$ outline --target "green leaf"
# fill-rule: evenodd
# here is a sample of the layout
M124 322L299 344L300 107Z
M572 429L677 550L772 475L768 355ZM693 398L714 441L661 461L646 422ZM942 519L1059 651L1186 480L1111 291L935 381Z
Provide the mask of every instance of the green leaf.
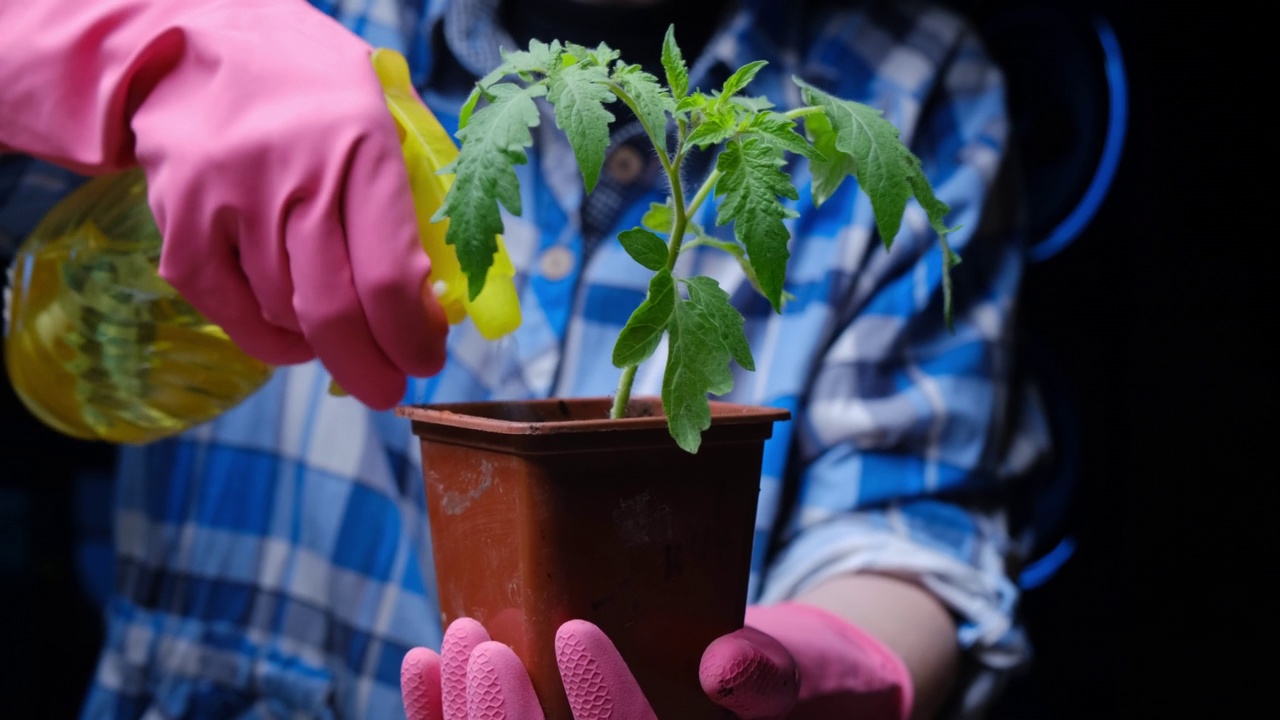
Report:
M672 208L669 204L651 203L649 209L642 218L642 225L647 228L657 233L669 234L673 230L675 216Z
M615 68L614 77L634 104L639 118L644 125L655 148L667 151L667 132L668 114L674 111L675 103L667 90L663 88L656 77L646 72L638 65L620 65Z
M751 113L756 113L766 111L775 107L774 103L765 97L747 96L736 95L731 98L730 102L735 105Z
M835 132L835 149L852 157L854 175L863 191L870 197L880 235L886 247L890 247L900 228L906 204L912 193L909 178L909 163L897 129L881 116L880 111L862 104L837 98L796 79L803 92L806 102L821 107Z
M908 180L914 195L925 211L933 230L941 235L956 231L959 227L948 227L945 222L945 218L950 212L950 207L937 198L923 171L920 161L913 154L909 154L909 169ZM959 263L957 258L951 265Z
M805 117L805 129L816 150L823 154L824 160L811 161L810 168L813 179L812 195L816 206L820 206L833 195L845 178L854 175L855 165L853 157L836 149L836 134L825 114L819 113Z
M689 293L689 301L700 308L712 320L723 347L737 364L746 370L755 371L754 362L747 339L743 330L744 319L740 312L731 304L731 298L714 279L700 276L688 279L686 283ZM723 395L733 388L731 380L723 390L711 389L712 394Z
M481 96L481 88L478 83L472 90L468 97L460 109L458 125L459 130L465 129Z
M650 281L647 297L635 311L620 332L613 351L612 363L618 368L635 367L650 357L659 345L669 323L678 300L673 277L664 267Z
M598 179L609 140L609 125L614 119L614 115L604 108L604 104L615 100L606 70L599 66L576 64L553 71L548 78L548 98L554 107L557 124L565 133L571 145L584 178L586 192L592 191Z
M540 74L547 74L560 65L560 56L564 49L557 40L549 44L536 40L531 40L527 51L502 52L503 65L499 69L505 74L519 74L523 75Z
M721 90L721 98L726 100L735 95L747 86L759 71L768 63L762 60L758 60L749 63L736 70L724 83Z
M456 177L436 217L450 219L445 241L454 246L462 269L468 278L469 295L472 300L479 295L497 249L496 236L503 231L499 202L517 216L521 211L520 191L513 165L527 163L525 151L532 143L530 128L538 125L540 118L534 99L546 91L539 85L523 88L511 83L499 83L487 89L492 102L473 113L468 124L457 133L461 146L459 155L449 169Z
M620 233L618 237L621 244L631 258L649 270L658 271L665 267L668 259L668 248L665 242L653 232L637 227Z
M704 115L699 123L689 135L686 141L688 145L704 148L719 144L732 137L737 133L738 125L735 113L730 109L718 111L713 110Z
M710 107L713 103L713 99L701 92L695 92L677 101L675 112L681 114L686 114L697 111L703 111Z
M833 97L796 79L807 102L821 107L824 114L807 116L806 128L818 149L829 159L827 163L812 163L815 204L829 197L845 176L852 174L871 200L879 232L886 248L890 248L900 228L907 201L914 196L925 211L932 228L938 235L943 254L942 274L945 318L949 329L953 329L953 289L951 271L961 260L950 246L947 235L957 228L947 228L945 220L951 209L937 198L921 167L920 161L901 141L897 130L875 110L865 105Z
M674 36L674 24L668 28L665 35L661 55L661 61L666 75L667 83L675 100L679 101L685 97L688 91L688 70Z
M669 432L680 447L691 453L697 452L702 432L710 426L710 410L707 393L721 395L733 389L733 376L728 361L735 360L746 369L753 370L754 366L742 328L743 318L729 302L729 297L711 278L693 278L687 282L690 300L677 302L668 327L670 339L662 392L663 407L668 419Z
M572 43L565 43L565 49L579 62L585 62L597 66L606 67L615 61L620 57L620 53L602 42L595 49Z
M783 206L778 197L798 199L798 194L789 177L779 169L783 162L774 149L755 137L728 145L718 158L717 168L722 174L715 188L716 195L724 198L718 209L717 224L734 223L734 235L746 249L763 294L769 299L775 310L781 310L790 235L783 220L796 214Z
M752 116L743 131L774 147L805 156L811 160L822 162L826 157L812 146L809 141L795 131L795 122L778 113L762 113Z
M958 230L960 226L948 227L945 222L945 218L950 212L949 206L937 198L923 171L919 159L912 154L910 158L910 167L909 180L913 193L926 213L932 229L938 234L943 256L942 274L944 299L944 316L948 329L954 332L953 317L953 285L950 271L962 261L952 249L947 237L949 233Z

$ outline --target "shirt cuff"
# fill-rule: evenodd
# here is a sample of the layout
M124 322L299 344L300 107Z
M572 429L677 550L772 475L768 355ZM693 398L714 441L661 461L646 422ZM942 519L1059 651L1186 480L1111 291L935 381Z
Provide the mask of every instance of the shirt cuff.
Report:
M1007 577L1005 553L1011 547L1003 511L975 510L929 500L874 510L839 514L801 531L776 558L766 574L759 601L764 605L794 598L831 577L854 572L875 572L915 581L936 595L957 617L959 646L985 668L1003 671L1018 668L1030 659L1030 648L1022 628L1016 622L1015 609L1020 590Z

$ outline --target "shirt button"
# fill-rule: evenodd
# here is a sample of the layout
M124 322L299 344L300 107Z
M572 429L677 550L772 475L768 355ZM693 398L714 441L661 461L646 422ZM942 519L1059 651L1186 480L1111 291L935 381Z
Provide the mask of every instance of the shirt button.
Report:
M606 170L613 179L621 184L628 184L637 179L645 167L645 160L640 151L628 144L622 144L611 153L606 163Z
M540 259L541 274L550 281L558 281L567 277L574 268L575 260L573 253L566 247L558 245L550 248L543 252Z

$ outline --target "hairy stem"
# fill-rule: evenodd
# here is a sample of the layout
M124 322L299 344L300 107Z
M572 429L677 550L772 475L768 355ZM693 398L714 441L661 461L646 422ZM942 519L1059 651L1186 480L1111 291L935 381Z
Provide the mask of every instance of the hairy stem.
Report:
M784 115L788 120L794 120L798 118L823 112L821 107L817 106L805 106L785 112Z
M665 148L655 147L669 182L674 212L673 226L670 230L666 268L673 271L680 254L689 220L709 197L722 173L718 170L712 170L687 205L684 201L684 195L679 173L684 157L684 142L687 131L685 123L679 120L677 149L674 157L668 155ZM623 369L619 380L610 414L610 418L617 419L625 417L638 366L630 366ZM632 98L617 84L610 84L614 94L626 104L637 118L641 116ZM785 115L789 120L820 112L821 108L813 105L789 111ZM658 137L651 128L645 126L646 132L651 139Z
M634 379L638 366L630 366L623 369L610 413L610 419L618 419L626 417L626 412Z
M722 173L717 169L713 169L695 195L689 204L687 212L689 216L694 215L713 190Z
M683 148L686 130L684 124L680 122L678 136L677 149L674 160L667 155L665 148L655 147L669 183L675 216L670 234L668 249L667 270L673 270L679 255L688 220L688 213L685 205L683 190L680 179L680 168L684 157ZM609 416L614 419L625 417L637 366L630 366L623 369L614 397L614 402ZM630 107L637 118L642 117L632 99L619 87L614 87L615 95ZM651 140L657 136L645 127Z

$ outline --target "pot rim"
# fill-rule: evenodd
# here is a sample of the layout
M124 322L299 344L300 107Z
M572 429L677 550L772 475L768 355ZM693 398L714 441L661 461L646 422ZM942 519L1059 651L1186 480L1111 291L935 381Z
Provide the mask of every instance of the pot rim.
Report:
M646 414L617 419L606 417L613 400L609 397L558 398L410 405L398 406L395 411L398 416L412 420L416 430L422 426L444 426L507 435L553 435L652 429L667 429L666 416L662 412L661 399L653 396L632 397L629 407L637 407ZM719 426L772 423L791 419L791 413L784 409L710 400L712 425ZM601 406L603 417L559 420L522 420L503 418L511 407L528 408L527 415L564 416L593 406Z

